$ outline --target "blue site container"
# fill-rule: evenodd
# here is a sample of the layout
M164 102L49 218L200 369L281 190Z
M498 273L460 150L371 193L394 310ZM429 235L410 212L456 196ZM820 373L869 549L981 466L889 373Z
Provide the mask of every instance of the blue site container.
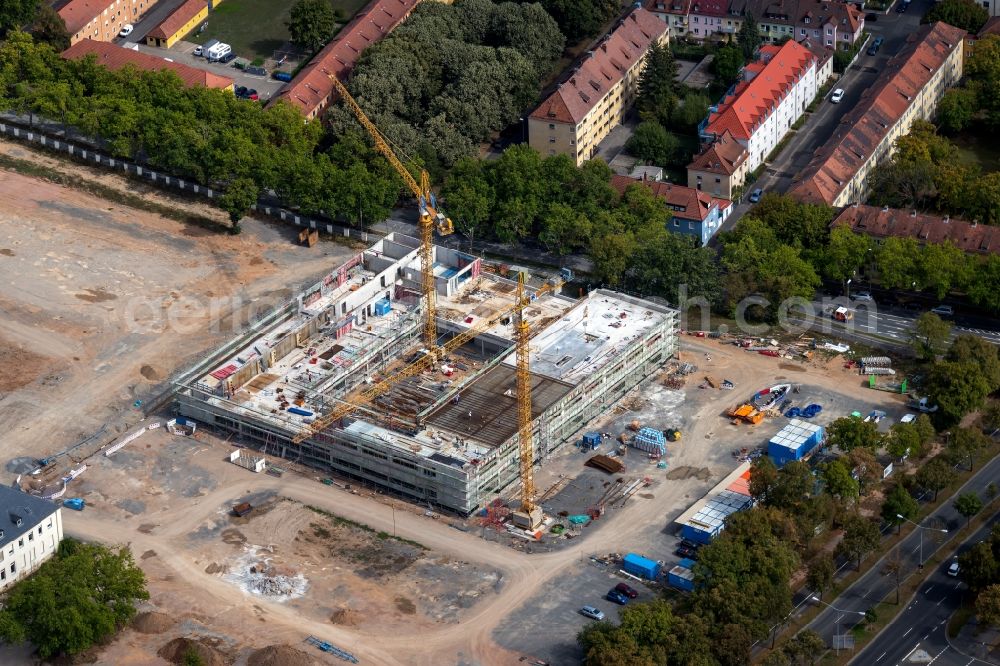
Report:
M595 449L599 447L602 439L600 432L591 432L583 434L582 445L585 448Z
M289 82L293 79L291 73L280 71L272 71L272 77L277 80L284 82Z
M694 565L693 561L689 559L682 559L679 564L675 566L668 572L667 579L668 584L675 588L690 592L694 590L694 574L692 570Z
M623 560L623 568L627 573L644 578L655 580L659 575L660 571L660 567L659 563L634 553L628 553Z
M796 419L792 419L789 423L770 440L768 446L768 455L779 469L789 462L803 459L822 443L824 431L821 426Z
M374 307L374 311L376 316L384 316L388 314L391 310L391 304L389 299L383 298L375 302Z
M294 414L306 417L314 415L312 414L314 413L297 407L289 407L287 410L288 413Z

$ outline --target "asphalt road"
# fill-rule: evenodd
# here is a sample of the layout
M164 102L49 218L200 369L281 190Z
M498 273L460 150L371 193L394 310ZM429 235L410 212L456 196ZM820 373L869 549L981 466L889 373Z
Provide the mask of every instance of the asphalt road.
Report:
M822 331L832 333L842 330L854 331L863 334L874 334L908 344L915 326L915 320L921 313L908 311L888 306L879 306L875 303L856 301L851 302L844 299L837 299L831 302L813 302L814 314L823 321ZM953 319L952 338L962 335L974 335L994 344L1000 345L1000 331L994 329L996 323L972 318L964 318ZM833 320L831 315L836 305L849 305L854 313L854 320L845 326Z
M182 4L186 0L160 0L137 22L134 25L134 30L128 37L115 40L117 44L121 45L126 42L143 42L146 35L162 22L162 21Z
M877 562L865 561L861 564L868 570L852 585L834 600L823 600L829 604L809 623L808 628L820 634L828 645L832 645L833 636L838 627L841 634L849 633L850 628L862 620L861 614L870 609L895 589L895 576L889 575L884 571L885 558ZM947 535L915 528L897 547L902 565L902 576L917 571L921 556L925 561L938 551ZM965 519L955 510L951 501L947 501L920 523L927 527L946 529L951 533L964 525ZM984 498L987 485L1000 477L1000 457L996 457L991 462L984 466L954 494L974 492ZM951 593L958 595L953 582ZM939 593L932 595L935 601L940 597ZM857 663L874 664L872 660ZM926 599L922 610L928 606Z
M937 567L931 575L922 585L905 610L853 659L851 663L861 666L887 666L914 662L922 657L921 651L934 660L934 664L962 666L990 663L961 654L949 642L946 634L947 622L952 613L959 608L964 591L964 583L946 573L950 558L945 564ZM993 525L1000 522L1000 514L996 514L977 531L962 542L954 552L955 557L975 544L987 538Z

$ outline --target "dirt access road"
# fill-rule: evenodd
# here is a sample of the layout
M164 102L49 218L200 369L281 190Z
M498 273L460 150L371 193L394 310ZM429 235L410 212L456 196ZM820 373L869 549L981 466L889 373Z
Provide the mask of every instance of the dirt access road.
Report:
M20 456L38 458L62 450L107 425L109 438L143 416L131 406L135 400L147 400L164 389L168 378L200 354L232 336L250 313L287 300L299 289L328 272L349 254L349 248L327 242L309 250L297 246L291 229L247 218L242 235L234 236L110 202L72 189L9 171L0 171L0 336L0 433L0 464ZM27 149L0 142L0 153L34 157ZM67 169L87 171L70 164Z
M521 654L497 646L493 630L551 582L570 571L586 554L620 551L623 545L641 543L651 530L662 531L669 520L730 469L717 464L711 467L711 480L691 478L662 481L651 499L639 499L586 530L577 547L548 553L524 554L449 527L445 519L437 520L391 506L385 498L359 495L320 485L316 480L287 473L282 479L240 471L241 476L231 476L232 465L222 462L228 445L205 441L211 452L198 460L220 483L214 489L196 498L170 497L171 509L142 519L155 521L154 525L111 519L94 510L70 514L65 517L67 534L106 542L109 534L129 543L136 555L153 550L158 556L142 562L144 569L154 563L166 572L158 577L176 588L174 593L203 615L203 623L219 632L243 631L236 639L253 642L266 622L267 642L300 643L306 634L319 635L375 664L439 665L444 664L506 665L518 663ZM487 596L465 612L458 623L384 634L309 620L285 605L249 596L196 563L183 538L238 497L267 490L387 532L419 542L433 551L502 570L504 578L498 592ZM843 369L840 359L817 360L804 365L752 354L713 342L685 338L683 357L716 374L723 374L737 383L742 392L795 373L834 392L848 392L860 399L891 404L897 396L863 389L857 375ZM671 461L673 466L704 467L707 446L731 447L736 438L760 438L752 429L730 425L720 414L724 401L734 399L732 392L708 392L689 387L698 406L689 431Z

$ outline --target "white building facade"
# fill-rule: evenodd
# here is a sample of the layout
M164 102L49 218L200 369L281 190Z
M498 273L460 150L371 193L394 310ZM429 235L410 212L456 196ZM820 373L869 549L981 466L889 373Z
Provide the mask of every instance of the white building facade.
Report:
M0 486L0 504L3 508L0 517L0 591L4 590L29 574L54 555L63 536L61 508L51 502L6 486Z

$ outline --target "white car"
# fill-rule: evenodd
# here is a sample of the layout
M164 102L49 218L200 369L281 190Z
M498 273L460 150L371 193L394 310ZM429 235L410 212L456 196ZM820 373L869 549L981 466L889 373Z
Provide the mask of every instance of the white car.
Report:
M875 302L870 292L863 291L857 293L853 295L853 300L857 301L866 302Z
M948 305L939 305L929 311L940 316L951 316L955 313L952 307Z
M840 103L844 97L845 91L839 88L835 89L831 95L830 100L833 103Z
M959 564L957 561L953 561L948 568L947 573L949 576L956 577L959 575Z
M127 37L133 32L134 28L133 24L125 24L119 33L119 37Z
M579 613L589 618L600 621L605 618L605 614L600 610L594 607L590 606L585 606L580 609Z
M192 54L196 57L199 57L203 55L203 46L199 45L197 45Z
M912 413L906 413L900 420L901 423L910 423L916 421L917 416Z

